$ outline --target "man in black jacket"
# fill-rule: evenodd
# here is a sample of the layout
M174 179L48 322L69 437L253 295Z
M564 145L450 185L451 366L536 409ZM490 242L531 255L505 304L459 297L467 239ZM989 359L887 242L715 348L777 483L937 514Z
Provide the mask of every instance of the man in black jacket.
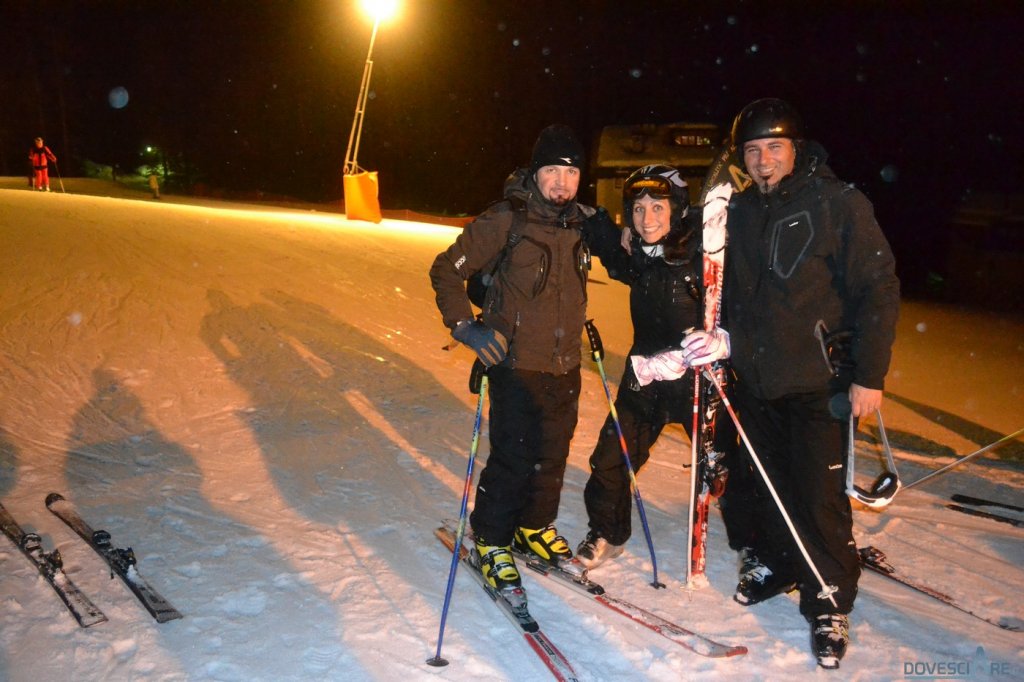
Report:
M899 305L899 289L892 252L873 215L872 205L861 192L839 181L825 163L827 155L819 144L805 138L798 113L786 101L762 98L744 108L734 123L733 138L753 185L733 198L728 214L729 246L725 288L725 325L731 337L731 362L737 376L735 401L745 429L812 561L805 560L767 490L761 497L770 507L762 511L767 532L756 550L764 569L742 576L734 598L747 606L799 587L801 612L811 624L813 646L820 666L837 668L848 643L848 613L853 609L860 569L852 529L852 510L845 493L844 452L847 418L871 414L881 405L883 384L889 365ZM825 330L848 332L843 373L837 373L822 351ZM827 588L820 584L811 563Z
M453 244L436 258L429 273L443 321L455 339L471 347L488 370L490 390L489 436L491 453L480 476L471 521L483 573L491 585L499 589L517 589L522 582L510 551L510 544L552 563L569 562L573 554L555 526L564 472L577 419L580 384L581 339L586 315L589 252L581 237L581 224L594 210L576 202L584 158L583 147L569 127L554 124L543 130L535 143L530 167L517 170L505 182L505 200L496 203L467 225ZM486 290L479 319L474 318L465 282L482 273Z

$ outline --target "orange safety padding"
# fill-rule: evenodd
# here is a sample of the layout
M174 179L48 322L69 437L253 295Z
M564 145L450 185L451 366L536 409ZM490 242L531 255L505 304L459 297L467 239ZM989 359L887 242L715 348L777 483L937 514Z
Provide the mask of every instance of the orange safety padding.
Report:
M379 184L377 171L367 171L343 176L343 187L346 215L348 219L357 220L364 220L375 223L381 223L382 217L378 195Z

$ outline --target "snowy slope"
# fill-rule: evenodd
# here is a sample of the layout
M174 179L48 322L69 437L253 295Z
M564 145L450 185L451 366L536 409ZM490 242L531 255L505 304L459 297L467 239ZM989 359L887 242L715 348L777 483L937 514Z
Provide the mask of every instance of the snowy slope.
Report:
M549 679L549 675L467 576L459 576L444 641L447 669L423 665L435 650L449 558L430 533L440 520L457 516L475 405L465 386L472 356L465 348L448 352L426 273L433 258L457 233L450 228L392 221L373 226L324 213L178 205L8 189L0 195L0 500L24 526L61 550L69 576L108 614L109 622L83 631L12 544L0 537L0 680L234 680ZM695 656L575 596L526 578L533 612L585 679L776 679L821 675L810 653L808 629L789 596L747 610L730 600L737 568L716 509L711 518L709 588L688 595L683 589L688 444L679 428L669 430L639 478L667 591L649 588L650 558L639 532L621 559L593 576L615 594L726 643L747 645L747 656L717 660ZM886 401L887 426L949 445L943 458L899 448L896 461L907 482L983 444L911 407L931 406L999 435L1020 428L1024 325L909 303L904 309L894 366L901 403ZM1023 624L1024 530L944 509L950 493L959 492L1023 504L1024 476L1019 466L984 458L902 495L885 512L856 511L858 540L882 548L897 566L987 617ZM936 662L968 663L984 679L1024 679L1024 633L1002 630L872 575L865 575L853 621L851 650L834 679L885 680L921 673ZM137 551L140 570L186 617L158 626L88 548L42 504L52 490L74 500L88 519ZM608 407L595 368L585 361L584 392L558 526L575 544L586 531L582 494L589 455ZM589 306L608 349L607 372L617 379L630 338L626 289L608 281L598 265ZM987 328L1000 357L952 352L936 335L953 339ZM960 378L956 399L936 386L951 375ZM875 459L864 457L857 470L875 471Z

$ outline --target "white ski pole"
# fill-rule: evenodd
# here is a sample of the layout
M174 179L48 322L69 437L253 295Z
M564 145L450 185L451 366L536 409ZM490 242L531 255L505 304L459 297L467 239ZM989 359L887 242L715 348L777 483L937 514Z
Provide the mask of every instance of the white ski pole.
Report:
M946 466L926 475L920 479L909 484L903 487L907 489L914 487L922 483L970 460L980 455L1004 444L1024 434L1024 427L1011 434L1007 435L991 444L981 448L974 452L964 456Z
M718 381L709 370L705 369L704 373L715 386L751 457L784 519L792 535L797 546L822 589L818 596L822 599L828 599L834 607L838 606L833 594L839 589L834 586L826 584L799 536L792 521L752 446L727 396Z

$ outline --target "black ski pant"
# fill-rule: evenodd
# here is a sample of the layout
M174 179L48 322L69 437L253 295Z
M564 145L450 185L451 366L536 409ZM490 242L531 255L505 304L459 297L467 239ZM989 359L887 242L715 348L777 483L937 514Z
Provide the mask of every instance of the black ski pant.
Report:
M542 528L556 520L563 480L570 444L578 419L578 401L581 383L579 367L561 375L496 366L488 370L489 390L489 431L490 453L479 480L471 522L475 536L492 545L509 545L517 527Z
M860 571L859 560L852 532L852 509L845 491L844 447L846 438L844 423L831 415L829 408L830 391L795 394L771 400L756 398L742 384L737 386L736 399L742 425L793 523L799 536L825 583L839 589L834 594L837 606L819 596L821 586L797 546L777 506L758 476L764 533L755 550L763 562L775 572L792 576L798 583L800 591L800 611L809 620L823 613L849 613L853 608Z
M584 496L590 528L613 545L625 544L631 536L631 486L614 420L609 413L590 459L591 474L585 487ZM730 546L736 550L754 546L759 525L756 483L750 459L738 446L736 428L722 406L716 416L715 448L722 456L722 464L728 471L728 482L719 503ZM632 391L624 381L619 387L615 406L633 470L637 474L649 458L650 451L666 425L665 412L641 392ZM692 438L692 420L680 420L688 437ZM680 459L688 462L690 455L680 452Z
M609 412L589 462L591 473L583 493L590 528L610 543L616 545L625 544L631 535L631 483L623 455L622 447L613 417ZM621 384L614 404L633 471L637 474L650 457L650 450L667 424L658 418L655 404L642 393L632 390ZM692 429L691 424L683 424L688 434Z
M730 548L737 551L757 547L761 524L758 487L759 475L755 469L744 445L739 441L736 428L724 405L719 405L716 417L715 438L716 446L728 475L724 492L718 501Z

